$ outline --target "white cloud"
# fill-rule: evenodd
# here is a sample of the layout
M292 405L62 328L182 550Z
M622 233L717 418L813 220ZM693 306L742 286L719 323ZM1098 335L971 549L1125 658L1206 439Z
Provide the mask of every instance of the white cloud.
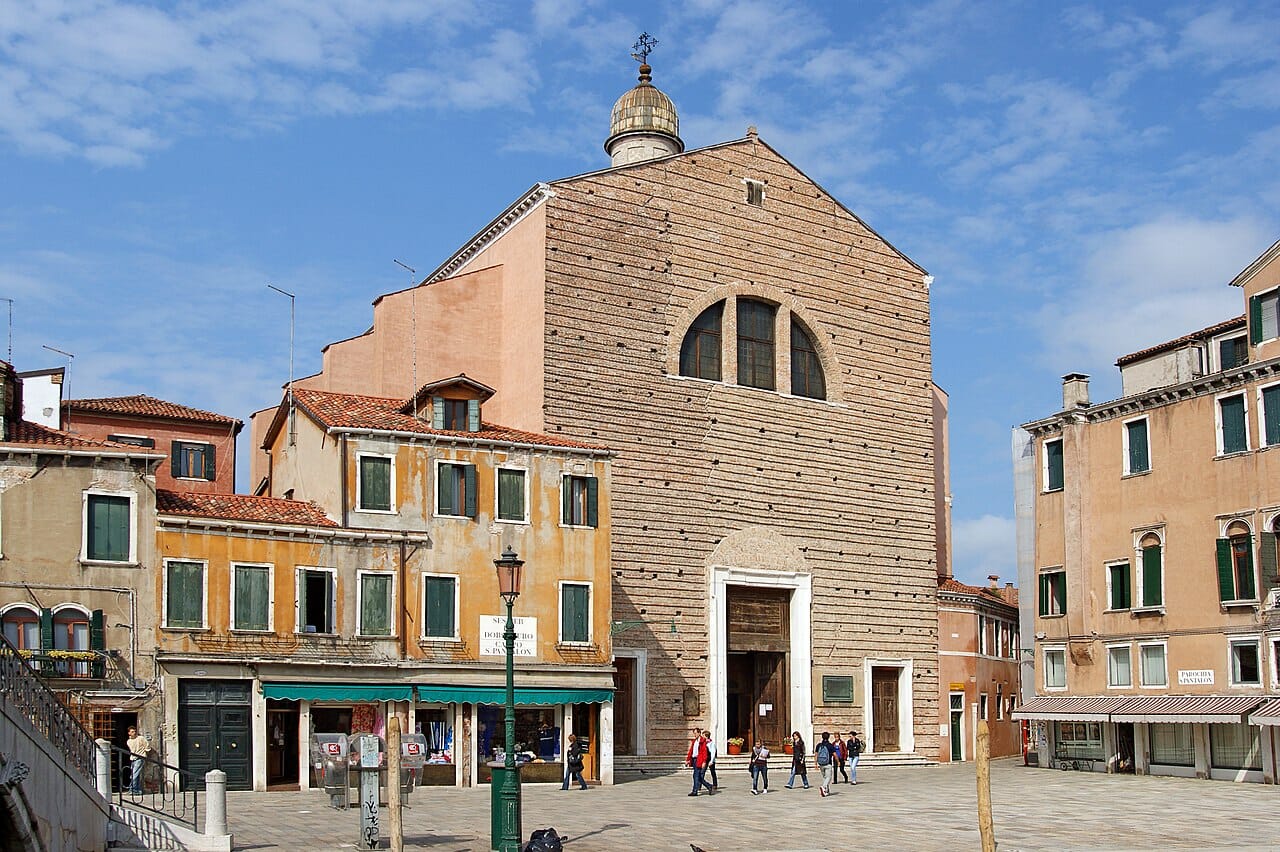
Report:
M990 514L985 514L977 518L953 520L953 545L954 575L966 582L985 585L986 575L997 574L1006 582L1017 582L1016 570L1015 523L1014 518Z

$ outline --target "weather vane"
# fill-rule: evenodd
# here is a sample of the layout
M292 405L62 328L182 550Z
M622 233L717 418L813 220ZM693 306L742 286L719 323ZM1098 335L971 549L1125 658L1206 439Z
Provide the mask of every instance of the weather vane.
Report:
M643 32L633 47L632 57L643 65L647 63L647 57L659 43L656 39L652 38L647 32Z

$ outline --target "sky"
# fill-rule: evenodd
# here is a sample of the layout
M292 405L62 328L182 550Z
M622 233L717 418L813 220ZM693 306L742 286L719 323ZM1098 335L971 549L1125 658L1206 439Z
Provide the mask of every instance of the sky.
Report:
M1059 410L1063 373L1088 372L1094 401L1120 396L1116 357L1242 313L1241 294L1227 283L1280 235L1280 5L1273 3L810 2L693 0L682 2L339 0L139 3L0 0L0 298L13 299L13 360L20 371L67 364L45 345L73 353L70 394L76 398L143 393L240 417L277 402L289 364L288 303L268 282L297 295L296 374L318 371L322 345L366 330L376 296L413 282L393 260L430 272L532 184L604 167L610 107L636 80L630 47L643 30L655 36L654 82L675 100L689 149L742 137L748 126L934 276L931 294L934 380L949 392L955 568L962 580L1015 579L1010 428ZM241 436L239 488L247 489L247 441Z

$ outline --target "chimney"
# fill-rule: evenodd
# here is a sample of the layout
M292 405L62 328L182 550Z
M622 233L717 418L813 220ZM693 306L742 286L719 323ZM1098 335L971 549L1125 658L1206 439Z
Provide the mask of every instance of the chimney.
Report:
M993 574L987 576L990 584L990 588L997 589L998 585L999 575Z
M0 440L9 440L15 425L22 420L22 382L12 365L0 360Z
M1088 390L1089 376L1081 373L1070 373L1063 376L1063 410L1070 410L1080 406L1089 406L1089 394Z

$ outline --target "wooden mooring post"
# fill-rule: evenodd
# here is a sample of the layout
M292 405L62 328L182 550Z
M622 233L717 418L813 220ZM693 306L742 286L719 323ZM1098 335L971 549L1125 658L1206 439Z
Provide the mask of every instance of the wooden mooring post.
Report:
M979 720L977 730L976 767L978 819L982 852L996 852L991 801L990 776L990 735L988 723L984 720Z

